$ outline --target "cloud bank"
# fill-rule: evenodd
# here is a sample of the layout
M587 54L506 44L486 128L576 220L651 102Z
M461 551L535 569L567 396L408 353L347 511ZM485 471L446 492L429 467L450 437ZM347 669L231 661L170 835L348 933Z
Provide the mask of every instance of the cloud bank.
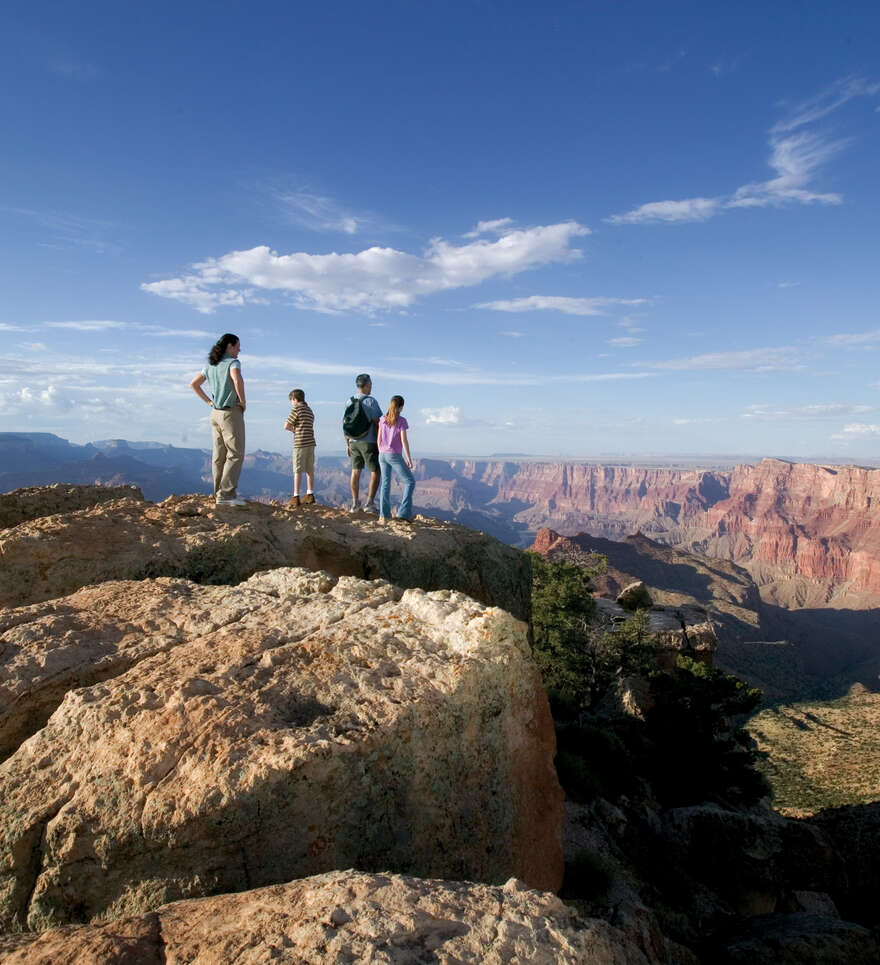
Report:
M580 251L571 247L573 239L590 233L590 229L576 222L572 221L526 229L500 228L500 236L491 241L482 239L458 246L439 238L432 240L423 255L415 255L387 247L372 247L356 253L313 254L302 252L280 255L264 245L196 263L190 274L140 285L143 291L183 302L206 314L220 307L262 301L264 293L273 292L289 295L297 307L326 312L358 310L368 312L384 309L405 309L419 298L440 291L476 285L493 277L508 277L546 264L571 262L582 256Z

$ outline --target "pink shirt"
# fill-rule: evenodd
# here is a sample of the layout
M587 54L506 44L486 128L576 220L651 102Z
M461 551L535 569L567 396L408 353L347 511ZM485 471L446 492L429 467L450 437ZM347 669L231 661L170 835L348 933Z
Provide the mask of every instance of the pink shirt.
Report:
M402 453L402 440L400 434L401 430L408 430L408 425L407 420L399 414L394 425L390 425L386 423L384 414L379 422L378 433L378 446L379 452L391 452L399 454Z

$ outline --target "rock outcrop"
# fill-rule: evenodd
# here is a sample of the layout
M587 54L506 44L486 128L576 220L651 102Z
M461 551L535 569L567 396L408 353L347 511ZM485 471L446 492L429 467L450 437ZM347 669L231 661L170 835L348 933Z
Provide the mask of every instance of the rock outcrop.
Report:
M20 489L0 494L0 529L12 527L29 520L68 513L116 500L130 498L143 500L143 494L137 486L101 486L58 483L53 485Z
M291 568L259 574L235 587L197 586L180 578L110 583L3 613L1 658L6 748L12 752L0 767L0 920L4 929L37 929L141 913L174 899L236 891L345 867L500 883L513 875L538 888L556 889L561 879L561 793L552 762L556 743L547 703L530 651L526 624L451 590L398 589L388 583ZM118 504L136 520L150 519L151 510L134 501ZM217 520L192 517L218 530Z
M648 960L635 944L610 925L598 920L582 921L554 895L529 890L514 878L501 887L456 882L428 881L389 874L369 875L352 871L340 871L237 894L177 902L140 917L122 919L105 925L54 930L38 935L0 938L0 953L7 965L58 965L63 962L153 965L168 962L234 962L249 965L271 961L299 965L307 963L372 962L390 965L492 963L511 965L580 965L589 961L606 965L646 965Z
M32 518L0 533L0 606L17 606L65 595L83 586L115 579L140 579L162 576L182 577L201 583L236 584L258 571L281 566L301 566L368 579L383 578L403 588L457 589L488 605L499 606L520 619L529 619L528 561L518 551L464 527L419 517L408 529L401 524L381 527L373 516L352 516L339 510L315 505L295 511L253 502L244 510L217 507L209 497L170 497L158 505L143 501L137 493L59 516L37 516L36 496L28 504ZM47 496L49 512L56 512L57 497L51 491ZM102 487L87 487L101 495Z

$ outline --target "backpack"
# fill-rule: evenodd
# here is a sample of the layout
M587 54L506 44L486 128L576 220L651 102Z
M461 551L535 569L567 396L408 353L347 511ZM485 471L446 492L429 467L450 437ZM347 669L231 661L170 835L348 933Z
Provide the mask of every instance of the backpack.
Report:
M372 425L372 421L364 410L360 398L356 396L352 396L345 410L343 418L343 431L345 436L354 439L359 439L368 433Z

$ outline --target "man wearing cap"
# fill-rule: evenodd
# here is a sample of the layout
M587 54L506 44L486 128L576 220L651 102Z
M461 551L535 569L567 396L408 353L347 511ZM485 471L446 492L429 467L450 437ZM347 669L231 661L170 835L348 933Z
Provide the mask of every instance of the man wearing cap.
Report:
M357 397L365 414L370 421L370 427L365 434L357 438L346 437L347 454L351 462L351 475L350 482L352 498L351 512L356 512L361 509L359 490L361 470L366 466L370 472L370 477L367 503L364 509L369 512L378 513L375 500L380 480L380 472L377 439L377 427L382 414L381 406L371 395L372 382L369 374L363 373L357 376L356 383L359 393Z

